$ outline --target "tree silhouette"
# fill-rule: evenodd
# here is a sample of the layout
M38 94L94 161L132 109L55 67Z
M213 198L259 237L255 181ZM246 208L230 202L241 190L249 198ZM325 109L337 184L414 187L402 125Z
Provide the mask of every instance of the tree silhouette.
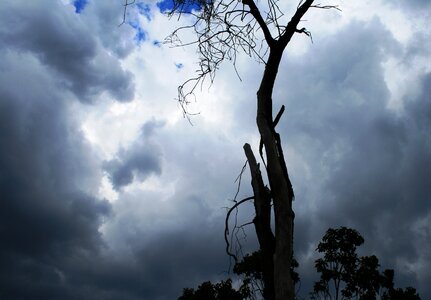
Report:
M208 77L213 81L217 70L224 61L228 60L236 67L237 55L241 52L265 64L265 69L257 93L257 103L256 122L260 137L259 153L269 182L265 184L261 173L261 169L249 144L244 144L244 151L247 158L252 180L253 196L235 202L233 209L246 201L254 200L255 216L253 221L260 248L262 267L263 295L265 299L287 300L295 298L294 281L292 277L294 218L292 206L294 195L285 160L280 135L275 129L285 109L284 105L273 116L273 90L284 51L295 34L304 34L311 37L310 33L306 28L298 26L302 18L310 8L330 9L337 7L314 4L314 0L301 0L290 18L286 17L285 12L281 11L276 0L259 1L253 0L173 0L173 7L169 15L190 14L193 20L191 24L178 28L166 40L176 46L194 45L198 50L200 56L199 69L195 77L188 80L178 88L178 100L186 117L193 113L188 111L187 106L197 86ZM238 263L238 258L227 236L231 233L228 226L229 210L226 222L226 231L227 253ZM180 36L182 30L192 30L195 34L196 40L182 42ZM271 226L271 209L274 214L274 233Z
M238 53L243 53L266 65L256 95L257 101L256 122L260 137L259 154L266 176L262 176L261 166L248 142L243 147L251 174L252 196L239 200L235 197L233 206L227 212L225 233L226 253L234 259L237 272L244 272L246 280L244 287L253 280L261 283L263 298L267 300L295 300L295 282L297 278L292 271L296 264L293 255L294 213L292 207L294 194L287 168L280 135L275 129L285 110L285 105L281 106L274 116L273 91L284 52L295 34L303 34L311 38L311 32L299 25L305 14L312 8L323 9L338 9L337 6L315 4L315 0L300 0L290 19L279 7L278 0L172 0L172 7L169 16L188 14L193 20L190 24L177 28L165 41L175 46L195 46L199 54L199 69L194 77L190 78L178 87L178 101L184 113L189 120L193 112L188 111L188 105L194 97L194 91L208 76L212 83L221 64L226 60L232 63L236 71L236 64ZM378 259L374 256L357 258L356 248L363 243L363 239L357 231L343 227L329 230L316 250L324 254L324 258L316 260L316 267L322 278L314 286L313 298L336 298L349 299L353 297L360 299L374 299L375 295L383 290L382 299L399 299L393 297L418 297L414 288L395 289L387 271L383 276L378 273ZM233 234L229 228L229 218L234 210L247 201L253 201L255 212L253 222L259 245L258 254L245 257L241 264L228 236ZM209 282L203 283L197 290L185 289L181 299L199 299L194 297L202 297L206 299L221 299L221 293L228 292L232 297L245 296L233 288L230 280L215 284ZM183 42L180 35L183 30L192 30L195 34L195 40ZM136 0L125 0L125 13L128 6ZM274 231L271 224L271 215L274 215ZM269 179L266 184L263 178Z
M246 254L240 262L238 262L234 265L233 272L242 278L242 286L250 291L252 295L257 295L264 296L264 285L263 276L264 262L262 252L261 250L253 252L252 254ZM293 259L291 264L291 268L290 272L295 286L300 281L299 274L295 270L299 265L297 261Z
M184 288L182 296L177 299L179 300L239 300L246 299L249 295L249 291L245 288L240 288L237 292L232 286L232 280L228 279L219 283L213 284L209 281L203 283L195 290L191 288Z
M316 282L310 296L314 300L322 299L327 300L337 299L350 300L421 300L416 290L411 287L403 288L394 288L394 270L387 269L380 273L379 268L379 260L375 255L359 257L356 252L357 248L365 242L358 231L345 227L341 227L337 229L328 229L316 249L323 257L316 260L315 267L320 276L320 280ZM257 251L251 254L245 255L243 259L234 266L234 273L242 277L242 282L237 291L233 288L231 279L215 284L206 281L200 285L197 290L186 288L179 300L189 300L224 299L228 300L245 299L260 299L259 296L263 296L263 270L261 252ZM291 268L291 275L296 285L299 281L299 275ZM293 264L296 268L298 264L294 259Z
M357 247L364 243L364 239L356 230L345 227L341 227L337 229L328 229L318 246L316 250L320 253L323 253L323 257L316 260L315 265L317 272L320 273L320 280L314 284L314 288L311 294L312 299L346 299L373 300L377 299L388 300L403 299L419 300L420 298L415 289L411 287L404 289L394 289L394 271L386 269L383 273L379 272L379 263L378 259L375 255L359 257L356 252Z
M263 274L262 255L260 251L256 251L245 255L242 260L236 263L233 268L233 272L241 278L241 283L236 291L232 286L232 280L230 279L214 284L207 281L198 286L197 290L190 288L185 288L182 295L178 300L191 300L222 299L226 300L245 299L260 299L263 295ZM291 275L296 285L299 281L299 274L293 269L299 266L298 265L297 261L293 259Z
M342 282L350 282L354 279L351 278L358 265L358 258L356 252L356 248L362 244L364 240L356 230L350 229L342 226L340 229L329 229L326 233L317 247L317 251L324 254L323 258L317 259L315 265L317 272L321 273L321 280L315 284L315 291L325 296L325 297L335 295L335 299L338 300ZM349 292L346 289L341 291L343 294ZM330 285L332 282L332 288Z

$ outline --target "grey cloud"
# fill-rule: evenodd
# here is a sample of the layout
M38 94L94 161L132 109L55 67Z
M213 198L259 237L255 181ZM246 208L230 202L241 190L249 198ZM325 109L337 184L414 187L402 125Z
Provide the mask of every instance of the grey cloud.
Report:
M143 235L134 237L134 244L129 246L133 247L133 254L129 256L123 254L118 256L111 254L104 256L97 256L83 264L81 260L72 260L67 263L77 277L71 277L70 280L76 288L75 293L81 293L87 299L147 299L168 300L177 298L184 287L194 286L205 280L217 280L224 275L228 267L228 261L224 255L221 235L214 237L213 232L219 229L206 224L200 227L188 227L178 228L169 232L160 230L157 238L139 245L139 241L146 237L145 232L138 232ZM87 291L82 287L87 286Z
M181 293L183 288L188 287L196 286L204 280L217 280L224 275L228 268L228 261L223 250L224 246L221 235L214 235L220 228L213 228L206 226L187 228L169 233L165 234L163 238L157 240L153 247L144 248L138 253L138 257L141 257L143 268L145 268L147 285L149 287L147 296L152 299L176 299ZM161 290L161 282L169 283L169 289Z
M145 239L148 227L140 227L139 217L134 224L128 223L130 212L138 207L128 207L127 214L122 215L123 210L95 197L98 192L101 176L100 163L86 143L70 109L69 97L64 88L73 76L66 72L75 72L64 65L55 49L47 50L39 39L22 40L25 30L18 29L15 37L5 31L5 26L0 28L2 41L7 41L0 51L0 237L2 241L0 252L0 297L7 299L139 299L171 299L180 294L182 288L207 278L214 278L226 268L221 234L215 239L213 233L222 233L222 217L216 225L208 207L202 204L202 197L214 199L214 191L211 197L206 193L212 190L214 182L188 190L196 181L182 188L187 191L183 199L173 195L174 204L170 211L172 217L176 215L176 205L183 206L183 228L173 221L174 227L152 227L152 239ZM130 147L118 153L115 170L132 170L133 176L142 179L161 172L161 147L156 140L160 123L153 121L143 125L141 138ZM99 231L106 220L119 220L118 236L134 237L133 243L125 241L131 252L117 253L103 239ZM22 3L26 6L20 12L15 4L2 4L2 12L17 13L15 17L26 31L42 11L34 3ZM98 52L98 42L87 33L88 41L74 50L80 51L78 56L72 50L64 60L92 59ZM44 10L46 22L69 20L67 15L57 20L50 12L56 15L59 10ZM54 46L60 37L50 33L43 37L51 40ZM157 225L159 207L155 207L153 218L148 218ZM66 47L61 42L59 48L76 47L72 43ZM159 197L155 195L149 201L155 204ZM185 146L182 153L188 158L188 150ZM202 179L203 169L194 179ZM70 30L76 30L75 24L71 24ZM35 9L34 15L29 13L30 9ZM45 26L48 34L52 28ZM125 203L123 196L118 202ZM2 23L11 20L2 18ZM193 210L188 205L196 205ZM86 96L93 95L87 91Z
M81 102L92 102L94 97L105 91L112 95L117 101L130 101L133 97L134 90L133 77L131 73L123 70L118 60L101 47L89 30L88 24L83 23L72 10L68 11L58 1L42 3L13 1L15 2L2 3L1 18L4 25L0 31L0 39L6 48L33 53L44 64L57 73L56 81L62 84L73 92ZM48 12L46 7L50 7Z
M349 138L351 142L351 149L342 156L326 186L333 194L334 205L327 208L334 210L337 214L324 209L322 217L333 223L345 222L353 225L365 234L369 243L369 248L377 252L386 265L397 266L397 262L418 263L424 253L431 251L429 247L431 240L428 235L428 247L418 243L420 236L414 227L418 220L426 220L429 225L431 212L430 200L431 190L428 181L431 176L431 147L429 131L429 112L430 94L425 92L431 86L428 74L423 83L423 90L420 97L416 99L407 107L405 115L400 118L389 113L378 116L372 120L365 120L358 125L363 128L363 133L352 133ZM427 299L430 293L424 289L431 274L420 274L402 267L398 272L404 281L423 289L422 296ZM411 280L418 280L418 283Z
M55 299L71 299L73 288L66 282L72 275L64 260L70 257L79 257L84 253L97 254L104 245L98 230L103 218L111 213L110 204L91 196L96 191L100 176L95 169L96 162L85 142L77 125L71 117L65 101L58 101L63 95L53 83L52 78L30 55L0 52L0 134L1 140L0 157L0 237L2 244L0 251L0 285L1 297L7 299L27 299L32 298ZM82 258L81 264L88 263Z
M305 54L310 59L298 61L290 60L280 76L286 79L286 87L281 87L277 98L287 95L288 117L279 125L287 140L287 156L292 148L312 171L304 178L306 168L300 170L295 161L289 161L297 197L295 205L297 209L296 241L297 255L302 255L314 248L326 229L343 225L355 227L365 236L364 252L378 254L383 266L396 269L399 285L412 285L417 287L425 300L431 294L426 284L431 275L414 268L409 271L402 263L417 264L430 249L423 248L424 240L429 238L418 233L415 227L418 220L428 220L431 212L430 199L431 190L427 180L431 175L431 146L429 132L429 88L430 84L429 75L425 75L418 98L408 94L404 113L396 113L386 109L390 94L386 86L381 62L390 54L403 60L403 50L376 19L370 23L354 23L318 45L318 54ZM309 276L305 281L312 281Z
M121 199L113 204L116 213L107 224L107 237L111 244L122 253L129 253L137 269L129 274L124 278L139 278L139 282L132 280L136 285L129 289L135 292L140 291L145 299L175 299L180 295L183 288L197 285L204 280L217 280L225 275L229 267L229 261L224 253L223 230L223 215L222 210L214 216L208 206L204 204L208 195L202 195L197 191L189 191L189 193L178 193L170 199L162 201L157 193L142 192L138 195L131 193L123 193Z
M144 180L149 176L153 174L160 174L162 170L161 163L162 154L159 145L152 140L152 135L155 128L163 125L155 121L151 121L143 125L141 135L138 140L127 149L121 149L117 155L117 157L105 163L105 168L108 173L114 188L118 190L123 187L132 183L134 179Z
M426 0L408 0L410 1L402 0L397 0L393 1L386 1L391 5L397 5L401 7L415 10L417 12L421 10L426 13L427 11L428 13L430 12L426 10L428 10L431 5L430 1Z
M93 1L88 4L82 13L82 17L94 28L103 45L118 57L123 58L129 55L133 50L135 46L134 37L136 33L133 28L126 23L120 26L119 26L123 21L123 17L124 7L121 2L114 0L110 0L108 1ZM129 13L133 13L133 5L129 9Z
M124 190L113 206L114 214L105 225L105 236L110 245L120 253L129 253L140 267L141 286L146 299L175 299L181 294L182 288L196 286L206 280L217 280L228 276L229 260L224 251L225 247L223 238L225 207L232 204L226 200L233 197L236 187L234 181L244 162L242 149L227 139L221 134L211 134L201 127L192 127L186 121L175 125L184 127L180 130L174 132L168 123L161 128L156 128L151 121L143 127L144 137L154 130L153 137L158 139L163 150L163 158L168 169L162 173L160 179L166 186L167 192ZM244 243L244 252L255 246L253 234L248 236L249 241ZM244 218L249 221L253 214L251 213ZM244 174L244 182L248 182L248 176Z
M3 42L0 54L0 235L2 242L0 253L0 296L9 299L175 299L183 288L223 277L228 265L222 237L226 199L233 196L236 187L234 181L244 161L241 145L218 132L207 132L201 127L173 129L154 121L145 124L138 140L118 153L116 158L105 164L114 186L119 189L135 180L144 180L153 174L165 176L166 183L175 182L174 194L162 201L156 192L131 193L121 192L118 200L112 204L96 199L101 174L99 162L93 157L69 111L63 87L67 87L85 101L106 89L112 94L126 95L131 83L122 72L111 72L116 57L126 57L131 50L125 43L117 47L108 29L99 41L84 27L94 21L100 34L117 12L106 4L91 2L79 16L62 12L61 5L47 11L40 3L2 2L1 22L10 25L0 27L0 38ZM296 193L296 254L302 259L302 292L307 298L313 277L313 263L307 256L328 227L343 225L356 227L366 238L365 251L376 252L386 267L396 267L400 285L407 283L417 286L424 300L431 297L426 284L429 280L430 211L428 179L430 175L430 99L431 75L424 76L420 85L422 89L407 96L405 110L400 116L385 109L389 94L380 65L386 54L397 55L404 52L377 20L367 24L358 22L318 43L300 60L289 59L281 70L275 99L286 104L287 110L279 126L287 143L286 154ZM240 111L238 122L242 122L235 138L255 126L249 97L241 91L233 105ZM416 270L411 274L394 264L396 259L416 264L424 259L422 274ZM45 33L33 38L29 24L44 26ZM250 194L249 179L245 173L241 196ZM293 152L303 160L304 168L291 158ZM250 234L246 251L256 245ZM253 212L245 208L245 219L249 221ZM162 170L162 162L169 167L169 172ZM102 240L99 230L103 230L106 241ZM94 10L101 14L92 19ZM62 62L61 51L67 53ZM12 26L16 32L6 30Z

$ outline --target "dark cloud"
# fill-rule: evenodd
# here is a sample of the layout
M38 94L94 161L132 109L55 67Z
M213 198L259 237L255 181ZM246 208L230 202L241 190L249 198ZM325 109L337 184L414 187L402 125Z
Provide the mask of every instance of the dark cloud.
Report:
M145 296L151 299L175 299L180 295L183 288L195 286L201 283L203 279L208 280L217 280L225 275L228 268L228 261L224 253L222 235L213 235L214 232L219 232L220 228L201 224L204 226L185 228L171 232L165 232L163 236L155 240L153 245L145 248L138 252L137 255L141 262L142 268L145 272L145 284L147 288ZM161 288L161 283L167 284L170 288L163 291Z
M76 289L75 293L80 293L91 299L104 299L105 295L111 296L107 299L150 299L165 300L176 299L181 293L183 288L200 284L203 279L212 280L217 280L225 275L228 267L228 261L223 251L222 237L211 235L211 233L219 230L211 224L202 224L202 227L184 227L169 231L159 229L159 235L149 239L145 231L138 231L128 245L134 252L130 255L118 255L112 254L102 257L98 256L84 264L80 261L73 260L69 262L73 274L78 276L71 278L71 282ZM87 286L88 291L83 287ZM146 237L144 242L142 237Z
M99 43L81 21L57 1L44 3L2 2L0 34L1 43L0 57L0 237L2 244L0 251L0 299L138 299L134 290L130 292L119 280L117 285L108 286L126 272L136 274L128 262L119 262L103 255L107 247L99 231L101 225L112 212L110 204L96 197L102 175L98 160L85 140L71 110L69 89L83 102L93 102L93 98L106 91L119 100L131 99L132 91L131 75L123 71L118 61L101 48ZM100 269L116 274L102 276Z
M386 84L382 62L389 55L403 59L403 51L379 22L375 20L370 23L354 23L324 41L315 55L309 53L310 60L289 61L285 72L280 75L286 79L287 87L280 90L280 95L288 95L288 121L281 125L288 140L287 151L294 151L306 166L300 170L295 161L289 162L293 167L292 176L296 189L297 225L296 242L297 252L300 256L315 248L324 231L329 227L350 226L359 230L365 237L364 253L376 253L384 267L395 268L401 286L409 284L417 287L425 299L430 296L426 284L430 277L430 273L421 271L417 266L423 263L423 255L431 250L423 248L424 239L430 241L430 237L418 232L416 227L419 220L430 220L431 210L430 200L431 188L427 182L431 175L430 110L430 80L428 74L423 79L418 97L407 95L404 101L406 105L403 112L396 112L387 108L390 94ZM304 265L312 265L305 260ZM407 265L417 265L408 269ZM311 281L310 277L304 281Z
M149 189L137 191L133 189L120 190L119 198L113 205L114 215L109 218L104 231L109 244L122 253L129 253L140 267L141 286L146 299L175 299L180 295L183 288L195 286L205 280L218 280L226 276L229 265L229 260L225 253L225 246L223 238L225 206L229 205L227 199L232 198L236 187L234 180L244 163L241 148L237 149L241 157L238 160L235 151L221 151L236 146L217 134L202 134L202 128L192 127L185 122L183 131L172 131L168 124L157 129L151 121L143 127L143 136L148 136L154 129L153 138L160 142L163 149L163 158L166 166L161 174L149 185ZM249 235L250 242L244 245L246 251L255 245L253 235ZM151 189L152 185L160 181L164 186L160 189ZM250 213L247 217L247 221L254 214Z
M98 253L103 243L98 230L103 218L110 214L110 207L108 203L94 198L91 194L95 192L99 175L94 169L95 161L77 126L71 118L65 101L58 101L63 96L52 83L52 79L41 65L29 55L6 53L2 52L0 72L0 134L1 138L0 157L0 236L2 243L0 258L2 267L0 273L0 296L5 299L23 299L36 298L51 299L62 298L67 299L69 286L66 282L70 275L63 260L70 257L79 257L83 253ZM25 89L20 85L25 81Z
M142 29L137 22L137 13L134 6L129 6L128 9L127 19L123 20L124 7L122 2L114 0L108 0L104 1L93 1L88 4L85 11L82 12L82 17L97 34L104 47L119 58L125 58L135 49L135 38L137 34ZM136 24L135 29L130 25L128 21L132 21ZM140 5L141 3L137 3L139 9ZM123 21L126 21L123 25Z
M175 299L184 287L195 286L205 280L216 280L224 276L229 265L224 250L223 234L226 200L234 195L236 186L234 181L244 161L239 137L255 126L254 110L250 108L250 97L243 90L232 91L235 107L240 113L232 137L201 127L178 128L155 121L145 123L137 140L118 152L114 159L101 164L84 140L68 100L70 91L83 102L91 102L106 91L119 100L131 99L133 90L132 76L122 69L119 60L131 53L135 31L129 26L117 27L121 21L122 5L114 1L91 1L77 15L72 6L62 6L60 2L7 1L2 3L0 35L0 192L0 299ZM287 143L286 154L296 193L296 254L301 263L302 293L306 299L315 275L311 254L326 228L345 225L357 228L365 237L364 251L378 254L385 267L395 267L399 285L411 284L418 287L423 299L431 298L427 285L430 277L430 188L427 180L430 176L431 74L424 75L418 85L421 89L407 94L403 111L393 112L386 107L391 94L386 85L382 63L387 56L406 56L406 63L414 63L411 57L426 53L419 43L405 52L376 18L369 23L357 22L313 45L305 56L290 56L281 70L275 97L277 104L286 103L287 111L279 126ZM119 195L117 201L111 204L97 198L104 169ZM135 180L144 180L155 174L163 188L141 191L121 189ZM245 173L240 197L250 195L249 177ZM253 216L252 208L244 206L239 221L249 221ZM245 252L257 246L251 228ZM261 76L252 72L248 77L257 82Z
M206 156L199 157L197 145L191 150L183 144L169 150L173 153L180 152L183 158L195 158L201 172L192 176L192 182L185 176L181 176L181 190L162 206L157 192L151 195L139 194L133 202L127 202L127 195L121 194L121 199L112 206L91 196L97 193L100 177L98 165L73 118L63 91L43 65L29 53L16 54L5 51L2 54L0 94L0 134L2 141L0 152L0 236L2 240L0 282L1 297L7 299L155 299L173 299L180 294L183 287L196 285L204 279L218 279L228 267L222 239L223 225L223 209L215 217L205 201L220 195L221 189L213 190L213 185L225 187L226 183L215 183L215 171L207 176L207 170L201 166L217 152L215 145L220 143L220 139L208 135ZM165 125L154 120L144 124L139 138L131 147L117 154L122 167L131 167L139 179L160 170L161 148L157 141L159 132ZM104 220L108 227L106 235L118 234L120 241L105 243L99 232ZM226 154L211 162L212 171L226 161ZM147 171L146 157L160 167ZM17 86L18 82L26 82L26 89ZM178 163L188 165L187 159L180 159ZM208 183L197 185L206 176ZM134 165L130 161L146 163ZM234 178L222 179L232 182Z
M412 0L408 1L402 0L397 0L393 1L386 1L391 5L396 5L401 7L415 10L417 12L422 10L425 13L429 13L427 10L429 9L431 5L430 1L426 0Z
M430 197L431 189L427 179L431 177L431 147L429 129L430 109L429 111L430 94L425 92L430 88L429 74L423 82L424 86L420 96L407 105L405 114L400 117L388 112L370 119L366 117L354 128L362 128L354 131L347 137L349 148L331 168L334 172L325 186L331 192L333 204L323 209L321 217L329 224L349 224L364 233L368 241L368 249L377 252L382 259L384 264L398 268L397 273L403 278L402 283L409 283L422 289L426 287L422 285L431 274L420 274L423 278L415 277L420 275L413 269L406 268L404 264L421 264L422 254L430 251L429 245L425 250L422 243L419 247L418 240L421 238L416 228L417 221L424 220L429 224L431 213ZM422 296L427 299L430 293L423 289ZM348 126L348 120L341 125ZM365 115L359 109L358 114ZM428 234L428 246L431 241Z
M145 192L138 194L132 193L122 194L121 200L114 203L115 216L111 217L106 225L107 239L121 252L123 257L131 257L135 265L136 269L123 278L138 278L130 289L139 294L146 299L175 299L180 295L183 288L197 285L204 280L217 280L225 276L229 266L229 261L224 252L223 231L223 210L215 214L205 202L209 196L200 195L199 191L190 191L182 193L177 193L169 199L161 201L161 194Z
M34 54L44 64L56 72L58 81L73 92L81 102L92 102L94 97L103 92L107 92L118 101L128 101L132 99L134 90L133 77L131 73L123 70L119 62L106 51L99 46L98 42L79 18L77 14L67 10L59 2L33 3L21 3L17 1L3 4L0 16L4 25L0 31L0 39L5 46L13 51L28 52ZM46 7L51 7L48 12Z
M105 163L105 168L109 174L109 177L115 189L119 189L132 183L134 179L144 180L149 176L153 174L160 174L162 170L161 163L162 155L161 150L159 145L153 141L152 136L155 128L162 126L161 123L154 121L150 121L143 125L140 138L127 149L121 149L117 155L117 157Z

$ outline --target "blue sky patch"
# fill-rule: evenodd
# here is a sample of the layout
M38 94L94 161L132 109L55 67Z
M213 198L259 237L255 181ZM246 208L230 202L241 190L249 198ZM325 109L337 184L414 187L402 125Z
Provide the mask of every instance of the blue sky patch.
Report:
M79 14L80 13L84 10L85 6L88 4L88 0L74 0L73 3L73 4L75 8L75 12Z
M193 10L199 10L201 9L201 5L192 0L185 0L184 6L181 8L181 12L188 13L189 13ZM173 9L174 5L174 0L163 0L159 2L158 1L157 5L160 11L163 12L170 11Z
M162 0L162 1L157 3L157 6L161 12L169 11L173 9L174 4L173 0Z
M146 40L146 33L140 26L137 30L136 34L135 35L135 39L139 45L142 41Z
M136 8L137 7L140 14L144 16L149 20L151 20L151 10L149 5L142 2L140 2L136 4Z
M136 30L136 33L134 38L138 45L143 41L147 40L146 39L146 33L142 27L140 25L138 20L130 20L128 23L130 26Z

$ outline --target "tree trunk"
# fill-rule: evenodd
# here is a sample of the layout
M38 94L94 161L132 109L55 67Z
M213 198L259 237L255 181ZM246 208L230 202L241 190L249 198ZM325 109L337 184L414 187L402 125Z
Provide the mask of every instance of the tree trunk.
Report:
M293 281L291 275L291 261L293 254L293 215L292 206L293 194L284 159L281 149L280 141L279 137L274 128L272 114L272 92L276 75L281 58L281 53L271 52L259 90L257 94L258 107L257 112L257 124L265 150L267 162L267 170L268 178L274 203L275 231L274 275L275 299L280 300L294 299L295 297Z
M284 48L280 45L271 49L260 87L257 93L257 124L265 150L267 161L267 173L270 186L271 194L274 204L275 228L275 249L273 258L274 274L275 300L295 300L294 285L291 275L291 260L293 256L293 222L294 214L292 209L293 193L283 154L279 134L275 131L272 114L272 94L276 77Z
M267 163L267 174L274 206L275 228L275 243L273 259L275 300L294 300L295 296L294 283L291 274L293 251L294 215L292 207L292 203L294 196L285 161L281 143L280 136L276 131L272 113L273 107L272 100L272 96L276 78L284 50L290 41L293 35L298 31L297 26L303 16L313 4L314 0L305 0L298 8L279 40L268 43L270 50L267 62L257 95L257 115L256 120L258 129L261 137L261 141L265 148Z
M252 181L252 186L254 194L254 203L256 215L253 221L259 242L261 253L260 257L262 268L262 273L264 285L263 296L265 300L275 300L274 279L274 265L273 258L275 247L275 239L271 229L271 197L269 189L264 185L260 170L253 153L249 144L244 144L244 150L249 164Z

